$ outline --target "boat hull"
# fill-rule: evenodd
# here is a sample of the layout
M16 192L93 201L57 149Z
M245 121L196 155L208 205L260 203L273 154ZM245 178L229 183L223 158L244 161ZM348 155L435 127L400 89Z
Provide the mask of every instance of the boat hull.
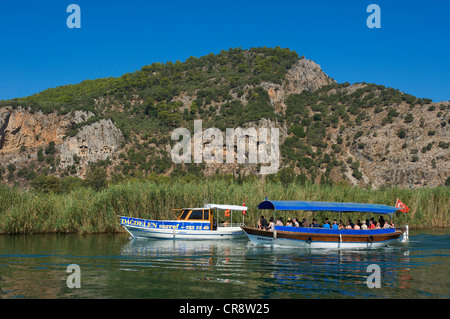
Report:
M213 230L209 222L207 221L189 221L167 220L151 220L128 217L121 217L121 224L133 237L163 239L196 239L200 240L223 239L229 239L246 236L240 226L230 227L219 227Z
M122 225L133 237L138 238L168 239L199 240L231 239L242 238L246 236L240 227L220 227L216 230L190 230L168 229L148 229L140 227L130 226Z
M268 231L247 227L241 227L249 239L254 245L261 246L282 246L308 248L343 249L365 249L378 248L398 244L405 241L405 234L404 230L375 230L369 231L351 230L342 231L321 229L290 227L280 227L276 226L275 231Z

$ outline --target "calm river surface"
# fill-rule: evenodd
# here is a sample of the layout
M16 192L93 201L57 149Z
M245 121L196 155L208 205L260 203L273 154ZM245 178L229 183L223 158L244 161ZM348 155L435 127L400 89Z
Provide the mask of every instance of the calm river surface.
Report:
M0 236L0 298L177 298L276 299L299 298L450 298L450 229L410 231L410 243L377 250L344 251L330 250L304 250L285 248L270 248L254 247L248 240L230 241L183 241L131 240L128 235L40 235ZM381 270L381 288L368 288L366 281L370 274L366 268L372 264L377 264ZM68 289L66 281L71 274L66 272L69 264L79 264L81 288Z

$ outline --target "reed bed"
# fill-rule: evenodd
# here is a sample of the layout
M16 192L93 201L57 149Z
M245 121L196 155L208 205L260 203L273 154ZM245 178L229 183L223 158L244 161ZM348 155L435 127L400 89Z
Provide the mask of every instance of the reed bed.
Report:
M245 218L246 225L255 225L260 215L264 214L268 220L273 213L269 211L257 211L257 205L267 197L273 200L303 200L384 204L394 206L397 197L409 207L410 211L406 214L408 223L411 228L450 227L450 187L441 187L413 189L391 188L376 190L345 186L326 186L314 184L299 185L295 183L284 185L278 182L270 182L259 180L252 180L239 183L234 180L200 180L187 182L166 180L162 181L129 180L118 184L113 184L102 190L96 191L90 188L79 188L65 194L42 193L12 188L0 185L0 234L57 233L97 233L124 232L117 216L128 216L153 219L172 219L176 216L172 209L187 207L201 207L206 203L243 205L244 198L249 209ZM330 219L338 218L338 214L302 212L276 212L285 219L291 217L311 219L315 216L321 224L326 216ZM341 214L340 219L345 220L350 217L354 220L378 217L361 214ZM396 225L404 223L404 213L396 213Z

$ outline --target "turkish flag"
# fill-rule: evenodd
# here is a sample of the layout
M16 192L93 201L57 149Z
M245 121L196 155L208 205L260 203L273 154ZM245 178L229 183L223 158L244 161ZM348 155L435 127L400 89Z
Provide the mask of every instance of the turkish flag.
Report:
M397 208L401 208L400 211L407 213L409 210L409 208L402 202L397 198L397 200L395 206Z

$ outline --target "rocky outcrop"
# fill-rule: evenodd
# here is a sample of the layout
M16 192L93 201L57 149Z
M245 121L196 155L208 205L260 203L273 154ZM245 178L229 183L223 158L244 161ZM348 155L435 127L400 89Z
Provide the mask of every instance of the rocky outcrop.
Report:
M286 108L285 101L290 94L299 94L306 90L307 91L314 91L326 85L334 83L336 82L321 70L319 65L313 61L308 59L300 59L292 68L288 70L282 85L266 82L261 83L261 86L267 91L276 112L281 112Z
M120 148L123 141L123 136L121 131L113 123L110 119L103 119L88 126L84 126L74 137L67 138L59 147L60 155L61 160L59 166L64 169L77 163L81 175L84 175L85 169L89 163L93 163L98 161L107 159Z
M21 148L35 148L45 146L52 140L57 144L62 143L63 138L71 124L69 116L59 116L54 113L46 115L41 112L32 113L20 107L14 109L11 107L5 107L0 109L0 153L6 153L18 151Z
M78 111L64 115L59 115L55 113L47 114L40 112L31 112L23 108L2 107L0 111L0 163L4 165L13 164L18 168L28 165L30 161L34 161L33 168L39 163L37 153L47 148L50 142L54 143L56 152L51 154L53 159L46 164L55 165L62 171L75 164L78 176L84 176L89 163L94 163L100 160L105 160L119 149L123 140L123 135L110 119L103 119L88 125L82 126L78 133L72 137L67 137L67 132L76 125L84 122L94 115L90 112Z
M299 94L305 90L310 91L315 91L323 86L336 82L326 74L323 71L319 65L313 61L308 59L300 59L292 68L288 70L283 85L283 89L287 95L292 94Z

